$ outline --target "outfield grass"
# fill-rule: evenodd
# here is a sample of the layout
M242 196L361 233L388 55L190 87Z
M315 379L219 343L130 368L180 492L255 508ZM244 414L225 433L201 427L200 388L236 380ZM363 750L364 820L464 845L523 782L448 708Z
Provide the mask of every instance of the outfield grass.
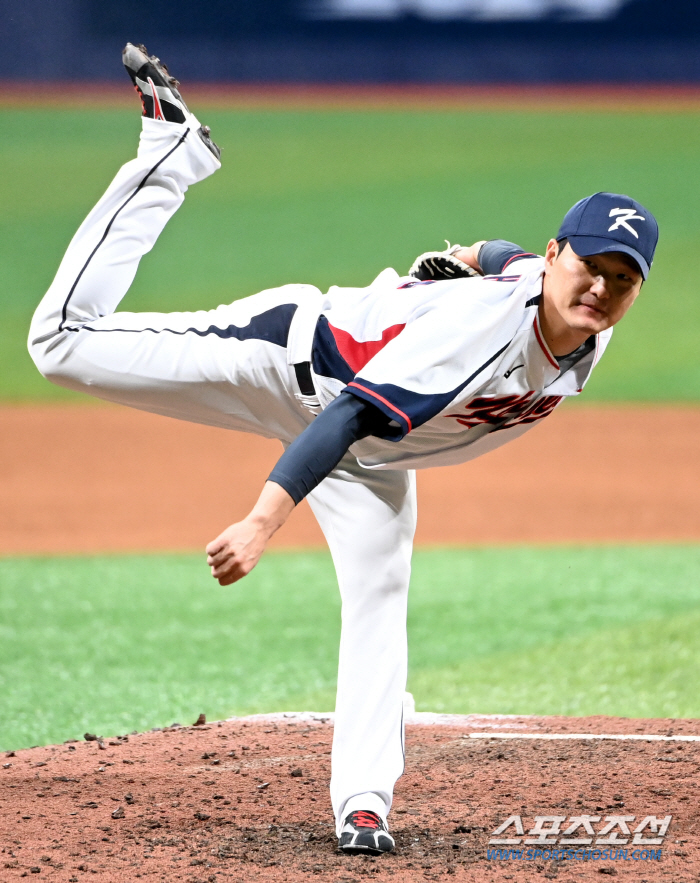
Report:
M8 749L78 737L86 731L107 735L179 722L191 724L202 710L212 719L250 712L332 708L339 627L339 606L330 559L325 553L269 553L245 582L224 590L212 580L199 556L168 556L0 560L0 748ZM419 709L450 712L604 714L663 717L700 716L698 628L700 624L700 548L691 546L501 549L416 551L409 628L411 663L409 682Z
M205 114L225 152L223 171L193 189L152 253L147 256L124 308L165 310L208 307L288 281L364 285L387 264L404 271L418 252L442 246L443 238L464 242L493 237L512 238L528 249L541 251L567 208L581 196L600 189L629 192L653 209L661 222L662 239L653 276L587 389L586 400L697 401L700 397L700 350L696 344L700 309L694 260L700 246L700 114L553 112L348 112L218 111ZM30 314L50 281L70 237L120 164L133 155L140 121L135 111L4 110L0 112L0 243L0 399L75 398L40 379L24 350Z

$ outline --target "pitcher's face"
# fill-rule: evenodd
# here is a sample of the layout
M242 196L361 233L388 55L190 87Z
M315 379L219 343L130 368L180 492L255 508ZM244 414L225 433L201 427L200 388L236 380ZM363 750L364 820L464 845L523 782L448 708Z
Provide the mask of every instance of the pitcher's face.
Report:
M545 268L544 295L564 323L573 331L597 334L619 322L634 302L639 294L643 280L641 273L632 260L619 251L588 256L580 256L575 253L568 242L559 254L558 243L550 239L545 258Z

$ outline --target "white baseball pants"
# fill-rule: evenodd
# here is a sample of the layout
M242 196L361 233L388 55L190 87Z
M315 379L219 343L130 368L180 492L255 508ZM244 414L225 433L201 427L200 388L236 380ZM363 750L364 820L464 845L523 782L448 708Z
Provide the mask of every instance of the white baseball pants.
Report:
M40 372L53 382L115 402L172 417L292 441L314 418L296 397L300 392L285 349L292 314L313 287L294 285L266 291L210 311L163 313L115 312L135 276L141 256L150 250L190 185L212 174L220 165L195 132L199 125L194 118L182 125L144 119L137 158L125 165L74 236L52 284L38 307L30 329L29 350ZM413 471L367 471L349 454L308 499L330 546L342 597L342 626L332 767L331 796L338 827L347 813L356 809L374 810L386 818L404 762L402 705L407 670L406 611L416 507Z

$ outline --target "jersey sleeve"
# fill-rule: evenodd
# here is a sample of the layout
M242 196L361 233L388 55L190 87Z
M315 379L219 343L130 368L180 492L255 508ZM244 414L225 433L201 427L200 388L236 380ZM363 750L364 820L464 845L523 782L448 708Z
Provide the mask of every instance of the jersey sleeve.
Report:
M464 284L479 286L468 299L460 291L431 305L431 309L408 325L362 368L361 372L346 386L343 392L365 400L383 412L389 421L383 434L375 433L381 438L397 441L432 418L449 405L458 394L472 383L481 381L490 367L505 350L514 336L522 319L522 307L509 298L513 287L486 280L464 280Z
M485 275L501 275L510 264L517 260L539 257L535 254L526 252L517 244L504 240L491 240L484 243L479 251L478 258L480 267Z
M285 489L297 504L321 482L337 465L353 443L370 435L383 435L388 421L385 415L372 404L355 397L340 395L293 441L280 458L268 478Z

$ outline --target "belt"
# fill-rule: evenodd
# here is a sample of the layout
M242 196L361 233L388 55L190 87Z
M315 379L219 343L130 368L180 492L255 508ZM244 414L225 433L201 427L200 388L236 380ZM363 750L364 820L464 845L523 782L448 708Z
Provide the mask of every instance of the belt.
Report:
M300 391L303 396L316 396L316 391L313 382L311 372L311 364L308 360L304 362L296 363L293 365Z

